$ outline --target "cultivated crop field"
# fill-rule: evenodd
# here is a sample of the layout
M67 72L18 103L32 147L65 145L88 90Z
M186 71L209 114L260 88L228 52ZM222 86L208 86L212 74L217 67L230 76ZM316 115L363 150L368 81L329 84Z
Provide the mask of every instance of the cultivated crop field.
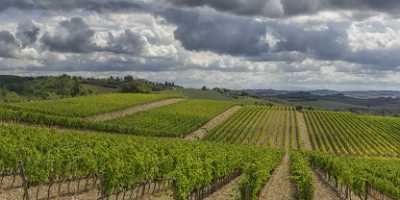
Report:
M305 117L313 148L325 152L329 152L337 154L363 155L376 156L396 156L400 155L400 131L395 122L390 122L379 117L367 117L359 116L349 113L322 111L305 111Z
M116 119L105 123L117 126L130 131L128 132L135 132L144 133L150 135L159 135L180 137L190 133L201 126L213 117L221 113L235 104L227 101L199 100L187 100L174 104L155 109L129 116Z
M80 97L68 98L58 100L38 101L27 102L19 103L15 103L4 105L8 108L14 109L41 113L46 114L63 116L72 117L85 117L102 113L110 112L124 109L130 107L135 106L146 103L157 101L164 99L178 97L180 96L169 94L130 94L112 93L110 94L106 94L94 96L84 96Z
M286 145L296 147L298 146L297 133L297 128L295 116L293 108L281 106L245 106L227 121L211 131L206 139L212 141L238 144L236 143L245 144L251 144L259 146L284 148ZM290 138L286 136L290 134Z

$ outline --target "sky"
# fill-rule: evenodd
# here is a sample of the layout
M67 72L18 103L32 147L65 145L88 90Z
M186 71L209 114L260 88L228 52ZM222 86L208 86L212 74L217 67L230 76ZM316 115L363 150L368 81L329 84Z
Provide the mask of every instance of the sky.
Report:
M203 85L236 89L259 89L268 88L297 90L312 89L361 90L398 90L400 85L400 0L394 0L70 0L66 1L44 0L0 0L0 74L27 75L56 75L65 73L73 75L97 77L120 76L130 75L155 81L174 81L178 84L188 87L199 87Z

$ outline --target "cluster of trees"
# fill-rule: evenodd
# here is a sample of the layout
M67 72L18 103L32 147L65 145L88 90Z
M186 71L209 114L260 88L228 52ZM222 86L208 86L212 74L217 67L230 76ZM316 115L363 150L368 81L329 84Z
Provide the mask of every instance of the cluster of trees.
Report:
M20 100L21 98L32 99L51 99L60 97L71 96L75 96L84 95L90 93L90 91L85 90L81 86L79 81L76 77L72 77L65 75L55 77L27 77L5 76L0 76L0 84L1 92L0 96L4 98L7 101Z
M181 87L174 84L176 83L167 81L163 83L149 81L144 79L137 79L130 75L122 77L115 77L111 76L107 78L100 79L94 78L81 78L83 83L101 86L104 87L112 88L116 89L121 92L135 92L146 93L154 91L160 91L164 90L180 88Z
M204 91L210 90L215 91L225 96L235 98L244 97L248 97L259 98L259 97L251 95L247 92L242 90L233 90L225 88L219 88L217 87L210 89L205 86L204 86L200 89Z

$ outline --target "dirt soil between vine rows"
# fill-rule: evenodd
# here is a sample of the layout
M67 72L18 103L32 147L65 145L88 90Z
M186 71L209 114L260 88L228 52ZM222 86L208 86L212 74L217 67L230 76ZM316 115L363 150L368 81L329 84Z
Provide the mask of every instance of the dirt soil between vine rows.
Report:
M146 111L152 109L158 108L164 106L177 103L177 102L185 100L183 99L165 99L167 100L163 100L155 102L145 104L132 107L124 110L106 113L93 116L87 117L85 119L90 121L101 122L107 121L118 118L134 114L140 112Z
M214 128L228 119L234 114L238 111L240 110L241 106L234 106L222 113L212 119L199 129L190 134L185 137L186 140L192 140L190 141L197 140L198 140L203 138L209 133L207 132Z

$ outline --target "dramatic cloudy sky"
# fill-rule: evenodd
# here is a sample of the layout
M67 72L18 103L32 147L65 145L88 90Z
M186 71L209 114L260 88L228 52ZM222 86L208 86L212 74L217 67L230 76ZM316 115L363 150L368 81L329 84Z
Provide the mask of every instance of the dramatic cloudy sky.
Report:
M139 77L162 81L169 80L187 86L199 87L203 85L236 88L310 89L323 88L346 90L365 89L398 89L400 85L400 0L394 0L64 0L0 0L0 74L37 75L66 73L85 76L120 76L130 74Z

